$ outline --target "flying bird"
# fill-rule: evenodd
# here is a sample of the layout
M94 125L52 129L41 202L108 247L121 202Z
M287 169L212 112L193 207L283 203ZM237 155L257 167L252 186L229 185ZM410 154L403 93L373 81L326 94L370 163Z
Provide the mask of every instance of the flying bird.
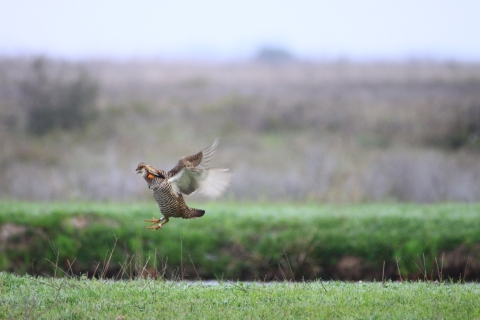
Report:
M170 217L188 219L202 217L206 211L199 209L191 208L186 205L183 196L192 194L198 190L205 195L209 197L214 198L221 196L225 191L232 180L233 175L228 169L212 168L208 166L218 144L217 138L212 145L193 155L182 157L177 163L175 167L168 172L154 168L153 166L143 162L139 164L136 169L137 174L142 174L152 192L163 217L156 219L144 220L153 224L145 228L156 230L160 228L168 222Z

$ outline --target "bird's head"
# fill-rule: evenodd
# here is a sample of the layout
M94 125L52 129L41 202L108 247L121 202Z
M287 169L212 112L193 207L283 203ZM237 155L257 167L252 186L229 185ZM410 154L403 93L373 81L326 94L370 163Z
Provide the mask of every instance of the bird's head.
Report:
M135 171L138 173L136 174L141 174L143 175L147 170L147 168L145 168L149 165L143 162L139 163Z
M158 170L154 168L150 165L143 162L139 164L138 165L136 169L137 174L142 174L143 177L147 179L153 179L154 176L161 177L159 178L165 179L165 174L162 170Z

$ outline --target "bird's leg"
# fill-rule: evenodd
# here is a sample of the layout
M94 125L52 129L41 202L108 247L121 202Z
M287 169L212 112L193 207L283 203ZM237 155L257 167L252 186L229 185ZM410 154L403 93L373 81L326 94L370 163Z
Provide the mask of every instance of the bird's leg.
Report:
M168 224L169 218L165 217L161 220L163 220L165 221L161 224L162 226L166 224L167 222Z
M163 217L159 219L149 219L144 221L149 222L150 222L153 224L150 226L148 226L144 228L156 230L160 228L167 223L168 223L169 219L167 217ZM155 224L159 223L158 224L158 225ZM164 221L163 223L161 222Z

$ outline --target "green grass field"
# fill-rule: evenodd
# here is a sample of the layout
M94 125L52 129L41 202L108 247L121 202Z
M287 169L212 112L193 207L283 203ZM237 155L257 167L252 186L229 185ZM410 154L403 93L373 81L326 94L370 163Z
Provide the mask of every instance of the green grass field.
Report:
M173 219L162 229L155 232L144 229L144 219L159 216L155 204L63 203L24 203L2 201L0 209L0 319L32 318L37 319L95 319L204 318L208 319L281 318L331 318L424 319L441 318L472 319L480 317L480 287L478 283L480 252L480 204L372 204L336 205L281 203L208 203L195 205L208 210L204 218L192 220ZM184 279L215 279L213 285L184 281ZM341 282L337 280L377 280L373 282ZM256 280L253 284L237 280Z
M152 202L141 204L76 203L24 203L2 201L0 205L0 233L3 239L0 245L0 270L24 274L60 276L66 273L101 278L132 279L139 275L175 279L217 279L265 281L276 280L382 280L447 279L477 281L480 275L480 204L373 204L335 205L283 203L206 203L194 205L207 210L203 218L191 220L173 219L159 231L146 230L144 219L159 216L158 207Z
M221 282L216 286L189 283L183 281L175 282L146 279L139 279L131 281L112 281L77 279L34 278L29 276L20 277L0 272L0 319L138 319L180 318L201 319L281 319L285 318L298 319L330 319L334 318L347 319L475 319L480 317L480 284L474 284L410 282L396 283L350 283L344 282L266 283Z

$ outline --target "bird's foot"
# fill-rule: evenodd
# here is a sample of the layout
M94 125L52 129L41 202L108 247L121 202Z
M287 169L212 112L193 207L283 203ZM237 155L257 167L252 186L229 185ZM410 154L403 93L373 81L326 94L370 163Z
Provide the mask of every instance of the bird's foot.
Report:
M165 218L163 217L159 219L153 219L155 218L144 220L147 222L149 222L153 224L149 226L144 227L148 229L156 230L162 227L162 223L161 223Z
M160 223L157 225L146 226L145 228L148 229L156 230L162 227L162 224Z
M153 224L156 224L162 222L165 218L163 217L159 219L155 219L155 218L145 220L145 222L149 222Z

